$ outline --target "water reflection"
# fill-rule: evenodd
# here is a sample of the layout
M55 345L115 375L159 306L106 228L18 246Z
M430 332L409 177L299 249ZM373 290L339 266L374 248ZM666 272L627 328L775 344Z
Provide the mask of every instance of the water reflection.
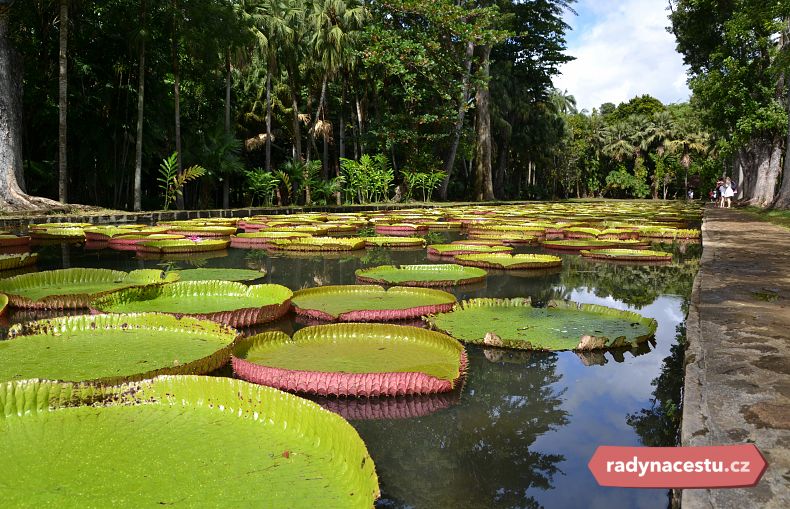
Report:
M376 420L407 419L424 417L448 408L458 403L461 397L462 388L458 388L446 393L389 397L351 398L313 397L309 398L325 408L340 415L349 420Z
M354 423L375 459L383 491L380 507L454 508L536 507L533 490L549 490L565 456L535 450L534 444L538 436L567 425L568 413L562 409L563 391L555 386L562 376L557 371L557 354L547 353L535 354L524 364L502 362L494 364L486 360L482 348L468 348L471 368L459 404L450 408L424 417L401 421L360 421Z

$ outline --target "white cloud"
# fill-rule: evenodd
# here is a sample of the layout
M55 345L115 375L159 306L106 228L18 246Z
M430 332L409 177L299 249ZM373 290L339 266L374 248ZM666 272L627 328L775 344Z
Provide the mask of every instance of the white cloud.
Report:
M690 96L681 55L676 52L674 36L665 30L669 23L667 16L666 3L658 0L582 0L574 5L580 16L568 15L565 20L575 29L569 34L568 53L577 59L560 67L562 74L554 79L555 86L575 96L578 108L591 110L605 102L621 103L637 95L650 94L665 103L686 101Z

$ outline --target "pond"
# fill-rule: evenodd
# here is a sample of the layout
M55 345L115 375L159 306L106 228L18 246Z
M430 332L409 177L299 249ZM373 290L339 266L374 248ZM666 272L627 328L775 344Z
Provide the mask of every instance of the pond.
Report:
M676 432L672 411L682 383L682 350L677 346L684 336L684 318L700 251L699 244L660 244L661 248L674 252L674 263L660 266L621 265L585 259L576 254L561 254L564 266L556 271L514 274L492 271L485 282L451 290L459 300L474 297L530 297L537 303L559 298L632 310L658 321L656 337L636 350L585 353L516 351L467 345L470 365L465 385L450 393L422 397L376 398L355 400L325 399L317 401L349 418L364 440L376 464L382 492L377 508L508 508L541 507L666 508L669 500L667 490L632 490L599 487L586 466L597 445L672 445ZM183 261L166 262L138 258L134 252L88 249L80 244L57 243L34 248L39 253L38 270L72 267L96 267L117 269L218 267L267 269L266 281L296 289L334 284L354 284L356 269L378 265L429 263L425 249L397 250L377 248L346 254L294 256L253 249L231 249ZM305 325L292 315L251 332L277 329L292 333ZM13 309L3 321L3 335L8 325L45 315ZM431 243L462 239L458 233L429 233ZM538 247L518 247L515 253L542 252ZM227 367L214 375L233 376Z

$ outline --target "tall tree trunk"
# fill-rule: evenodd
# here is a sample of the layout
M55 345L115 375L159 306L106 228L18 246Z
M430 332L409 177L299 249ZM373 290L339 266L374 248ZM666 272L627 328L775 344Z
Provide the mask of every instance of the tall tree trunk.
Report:
M175 148L177 155L177 171L179 178L183 173L183 165L181 145L180 100L180 66L178 50L178 33L177 20L178 2L174 0L174 11L172 41L172 61L174 77L174 111L175 133ZM178 193L176 197L176 205L179 210L184 210L184 194Z
M364 131L363 130L363 115L361 106L361 102L358 95L358 92L355 91L355 101L356 113L358 125L359 147L359 152L357 156L359 159L364 153L365 148L363 140Z
M266 133L265 156L265 170L270 173L272 169L271 153L272 143L272 111L271 88L271 76L272 78L271 68L267 69L266 84Z
M21 60L15 50L11 47L8 35L8 15L10 7L0 5L0 211L27 210L41 209L51 207L59 208L60 204L55 201L28 196L25 192L23 172L22 139L23 130L22 91Z
M58 137L59 195L59 202L66 203L68 199L67 147L67 108L68 104L67 93L67 61L68 27L69 21L68 16L69 12L68 0L60 0L59 29L59 133Z
M225 58L225 70L226 74L225 79L225 101L224 130L227 137L231 136L231 92L232 70L230 56L230 48L227 48ZM230 206L229 202L230 196L230 174L222 175L223 186L222 187L222 195L223 209L228 209Z
M298 106L296 95L292 92L292 103L293 115L292 119L293 139L293 158L300 160L302 159L301 134Z
M782 182L781 187L772 205L775 208L790 208L790 129L788 129L785 142L784 153L784 163L782 173ZM783 79L785 96L785 105L790 118L790 71L784 73ZM790 40L787 39L790 37L790 16L785 19L786 29L786 33L782 33L782 51L786 53L790 51Z
M326 99L326 94L328 77L325 73L322 82L320 98L311 132L311 142L315 147L316 131L319 121L323 119L323 111ZM324 134L324 143L325 147L324 152L324 156L322 159L322 177L325 181L328 177L328 171L326 157L326 134ZM325 125L321 127L325 130Z
M477 136L476 155L475 198L478 201L494 199L492 179L492 161L491 122L489 105L490 97L490 91L488 82L489 74L491 45L484 45L481 51L482 62L480 69L483 82L476 90L476 105L477 113L476 132Z
M440 186L439 195L442 200L447 200L448 189L461 137L468 100L468 88L471 72L472 60L475 46L473 42L467 42L464 65L465 71L462 80L462 89L459 100L458 112L454 130L453 140L445 164L444 170L446 175Z
M341 101L339 111L339 126L338 137L339 135L338 154L338 158L345 158L345 129L344 120L346 97L346 74L344 71L342 78L342 86Z
M144 122L145 63L145 36L142 36L140 42L138 58L139 68L138 75L137 114L137 118L135 152L135 161L133 201L133 211L141 211L142 189L142 150ZM141 0L140 15L140 22L143 29L145 28L145 20L146 4L145 0Z
M498 144L496 170L493 177L493 180L495 195L501 199L505 197L505 181L506 171L509 161L509 144L510 140L508 136L503 135Z

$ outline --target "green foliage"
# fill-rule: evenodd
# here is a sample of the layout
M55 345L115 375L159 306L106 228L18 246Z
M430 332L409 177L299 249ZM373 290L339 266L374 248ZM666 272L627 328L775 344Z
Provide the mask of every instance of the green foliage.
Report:
M609 173L606 177L606 186L604 190L604 194L613 191L615 195L620 194L620 196L625 195L639 198L647 196L649 189L645 181L627 171L625 167L619 166L617 169Z
M374 156L364 155L357 161L345 158L341 159L341 167L346 184L344 191L348 202L368 203L388 200L390 190L394 184L394 172L386 155L379 153Z
M439 186L446 176L445 171L431 171L427 172L411 171L403 170L403 180L407 189L407 197L412 197L412 192L416 190L421 191L422 201L426 202L430 201L432 192Z
M183 188L188 182L196 180L206 175L206 169L198 165L194 165L178 173L177 162L178 153L175 152L168 157L164 158L160 164L158 181L160 190L163 197L163 209L168 210L170 205L176 201L177 197L183 195Z
M273 203L280 181L275 175L260 168L246 171L245 173L247 185L252 195L250 206L252 206L255 198L261 199L264 205L270 205Z

